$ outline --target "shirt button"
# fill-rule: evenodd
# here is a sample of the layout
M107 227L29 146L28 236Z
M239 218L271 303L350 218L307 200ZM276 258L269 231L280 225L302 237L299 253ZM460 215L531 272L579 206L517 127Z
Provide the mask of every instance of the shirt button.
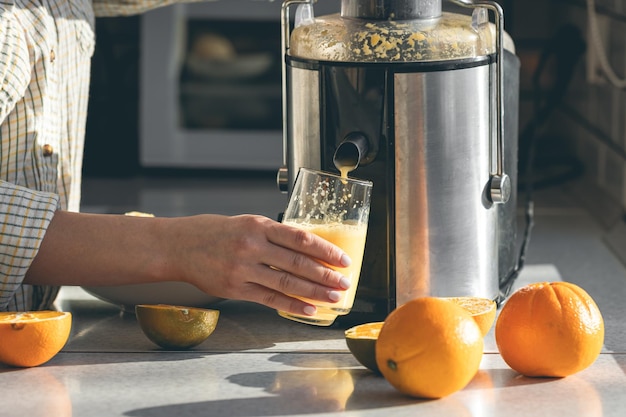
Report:
M50 61L52 64L55 60L55 53L53 49L51 49L50 52Z
M53 153L53 148L51 145L47 144L46 144L44 145L43 146L43 156L47 157L52 155Z

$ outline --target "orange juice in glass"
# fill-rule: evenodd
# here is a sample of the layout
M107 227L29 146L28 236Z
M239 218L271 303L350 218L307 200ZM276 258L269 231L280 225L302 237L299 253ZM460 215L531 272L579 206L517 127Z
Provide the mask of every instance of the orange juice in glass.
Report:
M283 220L285 224L304 229L325 239L341 248L352 259L352 264L346 268L335 268L350 280L352 286L343 293L342 297L336 304L301 298L317 307L317 313L313 316L296 315L279 310L281 316L295 321L322 326L330 326L338 316L348 314L352 308L359 278L365 245L370 206L372 182L308 169L300 168Z

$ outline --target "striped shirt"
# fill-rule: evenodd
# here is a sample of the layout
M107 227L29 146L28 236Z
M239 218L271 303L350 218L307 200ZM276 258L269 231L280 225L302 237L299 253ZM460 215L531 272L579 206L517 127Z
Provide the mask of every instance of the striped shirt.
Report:
M48 226L56 210L79 211L82 161L89 88L90 65L94 47L94 16L130 15L175 2L174 0L0 0L0 310L19 311L50 308L58 291L57 287L41 287L22 284L25 274L37 253Z

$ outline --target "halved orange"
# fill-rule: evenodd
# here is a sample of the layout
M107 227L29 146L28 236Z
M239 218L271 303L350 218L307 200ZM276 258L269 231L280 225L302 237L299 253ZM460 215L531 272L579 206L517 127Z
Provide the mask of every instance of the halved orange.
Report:
M9 365L19 367L32 367L40 365L48 361L58 353L64 346L69 338L72 322L71 312L47 311L12 312L0 312L0 362Z
M467 310L479 326L479 327L484 337L489 331L493 325L496 317L497 305L495 301L487 298L468 296L460 296L458 297L443 297L443 298L451 301Z
M137 211L132 211L124 213L126 216L141 217L155 217L154 214Z
M346 343L350 351L357 360L360 363L367 368L378 373L380 372L376 363L375 348L377 339L384 322L371 322L354 326L345 331L345 337Z
M219 310L159 304L151 305L135 305L136 317L143 332L154 343L165 349L188 349L201 343L209 337L216 328L219 316Z
M371 322L354 326L345 331L345 337L346 343L350 351L360 364L371 370L379 373L380 371L376 362L375 345L384 322ZM497 306L494 300L486 298L467 296L460 296L458 297L438 297L443 299L448 300L460 306L467 311L477 324L483 336L487 334L493 325L495 321Z

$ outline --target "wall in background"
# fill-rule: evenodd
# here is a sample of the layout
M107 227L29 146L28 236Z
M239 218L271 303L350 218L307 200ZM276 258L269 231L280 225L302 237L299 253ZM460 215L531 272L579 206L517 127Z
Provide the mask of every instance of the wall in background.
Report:
M571 84L551 126L553 132L562 131L561 135L569 137L570 150L583 162L585 168L583 177L580 183L580 195L590 202L597 200L594 209L606 226L612 227L613 223L620 221L626 211L626 90L612 85L601 71L595 70L591 63L598 61L592 57L598 54L598 50L591 41L585 0L564 0L555 3L557 23L572 24L584 34L587 49L582 60L575 68ZM626 0L595 0L597 17L604 50L610 65L618 77L624 78L626 74ZM590 189L585 193L585 188Z
M518 53L522 61L522 100L520 120L520 163L525 159L530 135L535 151L534 182L540 185L560 182L589 209L606 229L605 240L622 260L626 261L626 89L612 85L596 65L599 50L591 40L586 0L527 0L516 5L511 32L519 47ZM619 78L626 77L626 0L594 0L600 36L608 62ZM532 135L524 134L534 130Z

